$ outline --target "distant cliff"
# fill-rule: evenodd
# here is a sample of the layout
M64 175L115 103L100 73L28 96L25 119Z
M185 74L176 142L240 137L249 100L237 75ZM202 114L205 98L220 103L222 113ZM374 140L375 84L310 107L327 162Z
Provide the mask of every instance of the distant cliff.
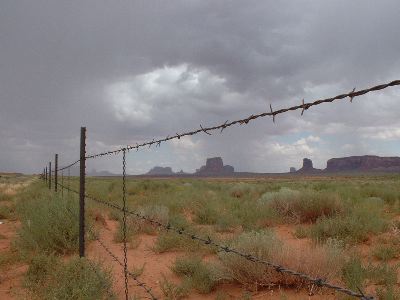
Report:
M157 166L153 168L148 172L147 171L146 175L174 175L175 173L173 172L171 167L161 167Z
M400 157L382 157L370 155L366 155L364 156L354 156L338 158L332 158L327 161L327 168L324 170L327 172L332 172L355 171L392 171L400 171Z

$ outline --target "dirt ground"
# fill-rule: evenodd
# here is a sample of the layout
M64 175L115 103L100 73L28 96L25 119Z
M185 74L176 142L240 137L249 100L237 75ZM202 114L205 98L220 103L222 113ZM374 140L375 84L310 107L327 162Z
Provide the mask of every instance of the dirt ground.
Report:
M155 242L157 236L144 235L140 235L141 242L137 248L133 249L128 249L128 262L130 269L139 268L144 264L144 271L139 279L151 288L157 298L162 299L163 295L159 286L159 282L162 274L175 283L179 283L180 279L170 270L170 267L178 256L182 256L181 252L154 253L151 249ZM97 241L92 241L89 245L87 251L88 257L95 260L103 262L104 265L111 267L114 275L114 288L119 299L124 299L124 292L123 269L117 262L113 261L111 257ZM306 291L298 291L287 289L281 289L278 287L275 289L252 293L252 299L311 299L315 300L330 299L336 298L327 291L323 291L323 295L315 295L309 296ZM200 299L216 299L217 294L222 291L226 293L230 299L239 299L245 291L239 285L231 284L223 284L215 291L206 295L191 291L189 296L185 299L195 300ZM114 233L117 227L117 222L112 220L106 219L106 224L100 232L99 237L122 262L123 254L122 244L116 244L113 240ZM309 241L293 238L291 226L282 226L276 230L279 237L290 245L299 249L308 247ZM130 278L129 283L129 290L131 295L143 296L147 296L141 287L136 286L134 280Z
M156 236L143 234L139 236L140 242L136 248L128 247L128 262L130 271L144 266L144 270L139 279L152 289L155 296L159 299L163 299L164 297L160 288L160 281L163 275L174 283L179 283L180 279L169 269L177 257L182 255L182 252L176 252L156 253L151 250L156 240ZM21 299L27 299L22 284L23 278L28 267L25 263L15 262L11 259L9 264L0 265L0 300ZM95 261L99 261L105 266L112 270L114 281L114 290L118 299L125 299L124 292L124 282L123 269L107 252L97 241L91 241L87 243L86 256ZM308 299L312 300L337 299L337 295L328 290L318 290L311 296L307 290L284 289L277 287L270 290L264 290L251 293L252 299ZM99 236L112 253L116 255L120 261L123 261L123 250L122 243L113 242L114 234L117 229L117 222L106 218L100 225ZM298 251L307 251L311 245L311 239L299 239L294 236L295 226L291 225L274 226L275 233L285 244ZM19 223L18 221L0 220L0 257L10 255L12 241L14 240ZM230 299L240 299L245 291L237 284L222 284L213 292L206 295L200 294L192 290L186 299L192 300L203 299L216 299L217 295L223 291ZM366 243L359 245L357 249L365 260L369 260L372 247L400 235L400 233L394 229L380 236L371 237ZM147 295L142 288L136 285L134 280L129 278L129 295L133 296L146 297ZM9 193L14 193L25 184L21 184L8 189ZM390 264L398 264L400 259L394 259ZM370 292L375 286L369 286L366 292ZM7 203L3 200L2 204Z
M26 264L20 263L12 263L12 260L11 263L1 267L0 270L0 299L4 300L15 299L21 299L21 295L23 294L23 290L21 287L21 282L26 271L28 267ZM10 255L11 247L11 241L15 238L16 230L19 225L20 224L16 221L1 220L2 224L0 224L0 256L4 257Z

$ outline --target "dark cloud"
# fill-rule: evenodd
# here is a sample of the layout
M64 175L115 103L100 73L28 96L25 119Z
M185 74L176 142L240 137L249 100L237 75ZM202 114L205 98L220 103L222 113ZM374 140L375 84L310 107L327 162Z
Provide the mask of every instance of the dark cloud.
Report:
M360 1L206 1L202 0L170 1L19 1L5 0L0 2L0 154L0 170L36 172L58 151L65 161L77 159L79 126L87 125L90 153L174 133L182 128L192 129L200 124L214 124L267 109L269 103L276 107L300 102L302 98L311 99L328 96L392 79L398 76L400 68L400 41L397 37L400 24L400 8L397 1ZM354 104L336 104L313 109L302 118L294 114L279 117L275 126L268 120L258 121L246 127L233 129L218 137L195 137L182 146L171 144L152 159L143 154L141 163L133 162L133 167L144 168L168 162L190 170L208 155L220 155L243 170L283 171L303 155L311 155L321 163L331 155L344 155L358 151L394 154L386 144L398 136L398 97L398 88L358 99ZM113 165L102 160L97 167L113 169ZM320 142L310 142L309 136L320 137ZM378 149L374 139L381 141Z

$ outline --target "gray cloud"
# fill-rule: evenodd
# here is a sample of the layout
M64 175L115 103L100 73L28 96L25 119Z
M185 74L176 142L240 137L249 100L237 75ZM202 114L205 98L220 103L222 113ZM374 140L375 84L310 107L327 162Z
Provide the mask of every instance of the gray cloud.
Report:
M265 110L271 102L274 108L299 102L303 97L308 100L332 95L396 78L400 69L400 42L398 38L400 23L400 8L397 1L289 1L98 1L19 1L5 0L0 3L0 154L0 170L10 171L37 172L57 151L65 162L78 158L78 128L84 124L88 127L89 152L95 152L177 132L182 128L192 129L200 124L214 124ZM172 144L150 154L138 154L138 159L132 159L131 172L169 162L179 168L191 170L208 155L219 155L242 170L285 171L304 155L310 155L321 165L327 157L363 152L394 155L393 148L398 132L399 91L395 88L358 99L353 104L343 103L314 108L301 118L295 113L279 117L275 125L269 120L261 120L247 126L228 130L222 136L196 136L182 147ZM102 160L92 166L117 171L116 160ZM310 136L320 137L321 141L313 144L305 139Z

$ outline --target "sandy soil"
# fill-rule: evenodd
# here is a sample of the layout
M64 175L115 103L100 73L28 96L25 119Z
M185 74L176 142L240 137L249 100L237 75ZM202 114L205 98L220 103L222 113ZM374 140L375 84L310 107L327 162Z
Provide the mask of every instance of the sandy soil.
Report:
M184 255L180 252L169 252L160 254L154 253L151 249L156 239L156 236L142 235L140 237L141 242L138 247L134 249L128 249L128 262L130 269L139 268L144 264L145 266L143 273L139 279L152 289L157 298L162 299L163 297L159 284L163 274L170 280L176 283L180 283L180 279L170 270L170 267L178 256ZM106 266L111 267L115 279L114 284L114 289L117 293L118 299L124 299L124 290L123 271L120 265L113 260L100 244L96 241L92 241L87 248L87 254L89 258L100 261ZM315 295L311 296L307 295L307 291L298 291L287 289L281 289L277 288L273 290L261 291L257 293L252 293L253 299L312 299L316 300L325 299L336 299L328 292L324 292L324 295ZM113 242L114 233L117 227L117 221L107 220L105 225L100 231L99 237L120 260L123 261L123 251L122 244L117 244ZM193 300L202 299L215 299L217 295L218 291L224 291L229 297L229 299L239 299L244 291L239 285L231 284L223 284L218 287L217 290L212 293L205 295L192 291L187 299ZM279 237L290 245L300 250L301 248L308 247L310 242L306 240L300 240L293 237L292 233L293 229L289 226L282 226L276 229ZM130 295L147 296L141 287L136 286L134 280L130 278L129 283Z
M12 264L0 267L0 299L5 300L14 299L18 299L24 292L21 286L21 281L28 267L26 264L16 263L10 263ZM0 236L4 238L0 238L0 256L8 256L10 252L11 245L11 241L14 239L17 227L19 226L19 223L15 221L2 220L3 224L0 225Z

